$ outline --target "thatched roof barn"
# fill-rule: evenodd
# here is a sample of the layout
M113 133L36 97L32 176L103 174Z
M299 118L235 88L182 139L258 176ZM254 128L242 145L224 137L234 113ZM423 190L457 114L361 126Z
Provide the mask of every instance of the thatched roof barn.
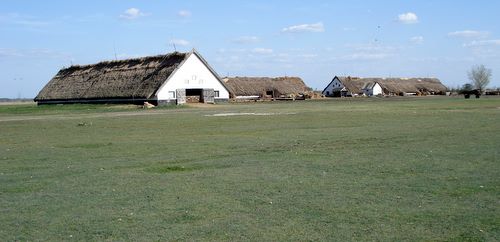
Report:
M114 103L118 102L129 103L141 103L145 101L151 102L156 104L160 102L177 102L185 99L186 90L202 90L192 92L202 96L203 90L212 90L213 97L201 97L201 100L228 99L229 93L223 82L217 74L200 55L196 50L186 53L173 52L169 54L132 59L100 62L96 64L77 66L61 69L38 94L34 100L40 104L53 103Z
M409 94L416 95L424 95L445 94L447 88L436 78L375 78L345 77L341 77L335 76L323 91L323 95L328 96L354 96L366 94L371 88L376 87L375 83L378 83L382 89L382 95L405 95Z
M310 89L305 84L301 78L297 77L277 77L273 78L269 77L227 77L223 79L230 91L233 97L238 98L238 97L273 98L281 98L296 97L306 94Z

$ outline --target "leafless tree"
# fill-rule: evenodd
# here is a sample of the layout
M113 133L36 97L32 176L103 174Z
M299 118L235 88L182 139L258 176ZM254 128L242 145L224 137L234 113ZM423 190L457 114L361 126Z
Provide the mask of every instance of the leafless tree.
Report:
M492 75L492 70L487 68L483 65L479 65L471 68L471 69L468 73L468 77L472 82L472 83L476 89L478 89L482 92L484 92L486 87L489 83Z

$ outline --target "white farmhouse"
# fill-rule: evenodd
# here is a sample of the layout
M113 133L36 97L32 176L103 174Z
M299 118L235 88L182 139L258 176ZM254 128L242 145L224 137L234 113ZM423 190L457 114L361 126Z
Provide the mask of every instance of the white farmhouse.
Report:
M56 75L40 92L34 100L40 104L65 103L132 103L141 104L146 101L155 104L173 103L180 104L187 102L198 102L211 103L228 101L230 94L225 84L214 70L210 67L206 61L194 48L191 52L185 53L174 52L169 54L132 59L102 62L96 64L80 66L73 66L60 70Z

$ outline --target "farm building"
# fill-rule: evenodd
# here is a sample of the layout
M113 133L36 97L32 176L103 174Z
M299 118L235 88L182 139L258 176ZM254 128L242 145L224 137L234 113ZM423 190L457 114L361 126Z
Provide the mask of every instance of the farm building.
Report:
M227 77L223 79L231 94L236 99L289 99L304 98L310 89L305 84L301 78L297 77L288 77L277 77L273 78L269 77Z
M229 100L229 90L216 72L210 67L206 61L195 49L190 52L184 53L174 52L169 54L132 59L101 62L96 64L77 66L61 69L38 94L34 100L39 104L76 103L129 103L140 104L148 102L156 105L170 103L181 104L187 102L198 102L211 103Z
M341 77L335 76L323 91L322 94L331 97L340 97L366 95L366 96L385 95L441 95L446 93L446 87L436 78L370 78L348 77Z
M381 85L377 82L367 82L369 83L365 83L362 89L364 95L369 96L373 96L382 95L383 93L383 91Z

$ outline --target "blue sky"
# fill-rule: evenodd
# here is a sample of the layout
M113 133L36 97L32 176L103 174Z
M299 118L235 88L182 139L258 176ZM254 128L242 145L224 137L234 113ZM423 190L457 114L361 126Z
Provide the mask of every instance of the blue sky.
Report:
M98 1L43 1L3 0L0 6L0 97L15 97L32 98L61 68L76 64L88 64L100 61L161 54L174 51L174 46L180 51L188 51L195 47L221 76L299 76L310 86L316 89L323 89L335 75L391 77L439 77L446 86L457 86L467 82L467 71L474 65L483 64L494 71L491 86L500 86L500 1L451 1L444 0L354 1L281 1L265 0L243 1L164 1L154 0L130 1L120 0Z

